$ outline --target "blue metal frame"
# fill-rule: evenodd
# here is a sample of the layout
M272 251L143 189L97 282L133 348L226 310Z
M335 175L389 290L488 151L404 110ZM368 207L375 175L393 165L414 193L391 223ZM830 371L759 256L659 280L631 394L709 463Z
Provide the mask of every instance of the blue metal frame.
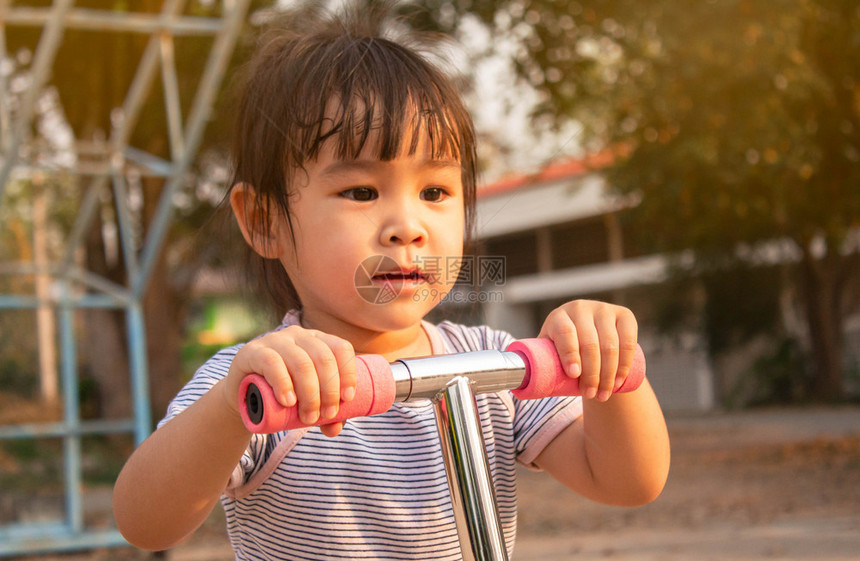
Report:
M127 545L118 531L87 528L84 523L81 440L84 436L131 433L139 445L151 431L144 317L141 303L153 266L158 257L173 215L172 198L183 182L197 152L213 102L251 0L224 0L221 18L183 17L185 0L165 0L160 14L127 14L75 9L73 0L56 0L50 9L12 8L9 0L0 0L0 54L5 54L5 27L12 25L43 25L43 31L34 57L33 84L11 129L11 138L0 138L0 148L4 149L0 163L0 200L17 164L18 149L24 142L31 126L35 100L45 85L65 27L72 26L93 30L118 30L150 34L150 39L123 105L124 119L111 134L107 168L93 179L81 202L81 208L72 229L63 260L43 268L29 263L0 263L0 275L49 275L58 293L45 297L21 294L0 294L0 309L34 310L47 305L53 309L58 325L63 413L62 421L0 426L0 440L61 438L63 443L65 518L52 523L0 525L0 557L30 553L86 549ZM133 418L121 420L81 420L78 402L77 344L74 326L75 312L89 307L122 310L126 318L133 411ZM176 72L173 62L173 34L214 35L214 40L193 101L186 126L182 126L177 88L166 86L164 100L170 133L172 161L166 161L127 145L141 108L160 65L162 81L175 86ZM109 181L116 208L118 232L129 280L123 287L75 266L73 258L91 224ZM124 173L125 161L132 161L152 175L165 177L167 182L141 248L134 246ZM93 292L76 294L74 287L84 285Z
M151 426L146 369L144 327L139 302L106 294L95 294L72 298L70 285L73 281L68 277L56 276L55 280L60 292L56 302L52 302L58 322L63 410L63 421L0 426L0 440L21 439L61 438L63 443L63 478L65 510L65 519L54 523L16 524L0 527L0 557L20 554L128 545L117 530L95 530L86 528L83 521L82 438L89 435L132 433L139 444L148 434ZM134 417L130 419L85 421L81 419L78 400L77 343L74 330L75 311L89 307L124 309L128 320L128 332ZM44 303L37 298L3 294L0 298L0 308L17 309L35 309Z

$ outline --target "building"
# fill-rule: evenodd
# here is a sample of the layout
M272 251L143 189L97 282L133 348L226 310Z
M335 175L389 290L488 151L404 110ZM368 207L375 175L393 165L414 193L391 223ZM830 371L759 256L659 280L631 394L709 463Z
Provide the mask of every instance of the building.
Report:
M655 326L653 302L667 278L669 262L665 256L644 254L636 244L635 233L626 231L618 216L637 202L635 198L622 198L609 194L604 177L598 170L609 163L609 155L601 155L586 162L571 160L549 166L537 174L510 178L479 188L477 199L477 233L480 244L479 259L504 258L504 282L481 283L480 307L485 322L520 337L535 336L548 312L570 299L592 298L629 306L636 314L640 327L640 342L648 360L648 376L666 410L709 410L715 406L713 374L701 334L691 332L670 338L659 334Z

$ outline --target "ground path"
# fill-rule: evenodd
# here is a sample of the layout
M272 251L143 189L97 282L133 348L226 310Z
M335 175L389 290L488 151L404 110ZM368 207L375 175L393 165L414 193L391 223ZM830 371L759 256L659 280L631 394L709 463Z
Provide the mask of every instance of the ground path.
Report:
M600 560L627 561L750 561L759 559L826 561L860 560L860 406L835 408L777 409L702 416L671 416L668 420L672 437L673 461L669 482L660 498L650 505L633 509L606 507L575 497L545 475L522 471L520 481L520 532L514 559L524 561ZM163 556L169 561L226 561L233 560L223 532L223 517L217 512L189 541ZM70 555L26 558L31 561L135 561L150 558L129 548Z

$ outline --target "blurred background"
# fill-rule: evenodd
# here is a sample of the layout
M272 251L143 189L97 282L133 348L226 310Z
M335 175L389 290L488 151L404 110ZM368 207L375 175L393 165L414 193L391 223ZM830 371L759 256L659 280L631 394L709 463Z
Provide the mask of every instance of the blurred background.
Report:
M676 466L671 477L705 477L716 495L738 477L789 485L780 468L800 470L845 486L814 508L837 518L821 525L846 529L832 544L860 529L855 506L860 485L860 78L860 6L853 0L505 0L420 0L393 2L392 17L379 25L393 38L426 30L433 59L459 80L478 129L481 172L474 267L433 317L491 324L521 337L535 335L548 311L573 298L595 298L628 306L636 313L650 378L674 430ZM238 234L221 204L227 182L233 79L253 48L256 34L274 12L330 2L215 0L34 1L0 0L0 557L39 552L86 551L87 558L117 559L130 554L110 522L109 489L126 456L162 416L168 401L214 351L258 334L279 320L245 288ZM619 525L647 528L646 518L685 528L696 515L686 490L673 491L671 478L666 495L640 520L577 507L605 525L587 528L598 533ZM773 504L768 494L746 490L732 503L730 517L716 506L697 523L749 525L751 495ZM564 533L565 525L532 514L541 502L524 498L526 536ZM221 559L214 553L186 551L173 559ZM217 520L205 541L224 539ZM555 559L532 550L523 559ZM771 512L762 523L786 522Z

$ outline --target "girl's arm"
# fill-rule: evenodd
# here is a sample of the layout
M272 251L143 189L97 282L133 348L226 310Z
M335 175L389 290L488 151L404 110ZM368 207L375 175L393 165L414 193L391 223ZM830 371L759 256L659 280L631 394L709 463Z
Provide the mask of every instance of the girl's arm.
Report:
M575 301L558 308L549 315L540 334L553 340L569 376L579 378L583 396L583 416L560 433L538 456L536 464L568 487L588 498L607 504L631 506L644 504L653 500L660 494L668 475L670 456L668 433L660 407L647 379L634 392L618 394L610 393L622 384L632 364L639 329L632 312L622 307L591 301Z
M234 357L227 375L194 403L146 439L126 463L115 484L113 500L115 518L119 529L129 542L143 549L162 550L178 544L203 522L219 499L250 440L251 434L243 425L238 409L238 389L242 379L253 372L264 376L284 406L299 405L300 415L305 423L312 424L319 418L334 418L340 401L349 401L354 397L356 380L353 348L346 340L316 331L292 326L269 334L244 345ZM330 423L320 428L325 435L334 437L342 428L342 423Z
M535 463L567 487L592 500L618 506L638 506L652 501L659 496L667 479L670 460L669 439L661 411L650 385L646 379L636 391L614 395L606 403L584 398L584 415L569 426L550 442L536 459Z
M193 404L146 439L127 461L115 484L113 498L114 514L118 528L126 539L135 546L154 551L167 549L179 543L201 525L216 504L251 437L234 408L230 410L224 390L226 380L222 380Z

